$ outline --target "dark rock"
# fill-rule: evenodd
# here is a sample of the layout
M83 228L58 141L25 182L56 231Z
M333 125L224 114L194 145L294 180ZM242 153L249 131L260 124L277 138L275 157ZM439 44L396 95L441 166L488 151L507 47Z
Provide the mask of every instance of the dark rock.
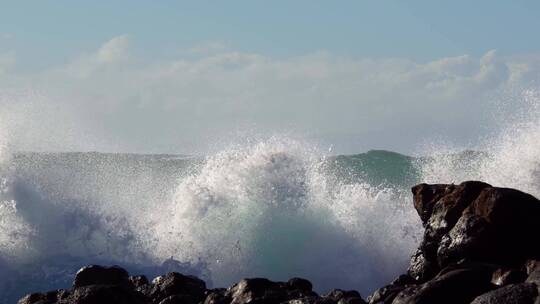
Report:
M73 285L74 288L85 286L98 284L101 285L116 285L129 286L130 283L128 278L128 274L126 270L117 266L107 267L100 266L96 265L91 265L81 268L77 273Z
M427 259L422 249L417 249L413 255L412 255L409 267L407 271L409 275L415 279L415 280L420 282L424 282L431 278L435 276L439 270L439 267L437 263L436 259Z
M324 299L328 299L329 300L333 303L366 303L362 298L359 292L355 290L350 290L348 291L339 289L335 289L323 296Z
M18 304L53 304L60 300L65 299L70 293L66 290L55 290L57 291L52 291L45 293L36 293L30 294L24 297L18 301Z
M155 303L158 303L168 297L175 295L189 295L193 297L198 301L203 301L205 294L206 286L205 282L196 277L183 275L175 272L172 272L162 276L155 278L150 285L140 287L139 290Z
M149 283L147 278L143 275L139 275L135 276L131 276L130 275L129 280L134 287L137 288L148 284Z
M407 275L401 275L393 281L388 285L381 288L375 291L372 295L368 297L368 303L373 304L377 303L378 304L390 304L397 295L400 292L406 288L411 286L411 285L417 283L411 276Z
M408 273L417 280L423 282L431 278L442 268L449 263L445 263L441 264L437 258L438 248L442 238L451 230L461 217L464 210L478 197L482 190L492 186L482 182L469 181L456 185L433 185L421 184L411 188L414 195L414 205L425 227L424 238L418 250L412 257Z
M479 196L469 205L457 223L441 242L438 251L439 264L447 263L465 258L483 261L505 265L522 263L528 258L535 258L540 256L540 242L536 242L540 228L540 201L530 195L513 189L489 187L483 189Z
M308 297L304 297L290 300L284 303L291 304L337 304L329 299L322 298L314 296L310 296Z
M528 276L526 280L526 282L530 283L534 283L540 287L540 260L528 260L525 265L527 274Z
M392 303L396 296L407 287L412 287L409 285L394 285L390 284L375 291L368 299L368 304L388 304Z
M289 289L296 290L304 291L308 292L312 291L312 283L309 281L305 279L301 278L292 278L287 282L287 286Z
M392 303L395 304L450 304L469 303L477 296L488 291L492 288L490 281L493 270L491 267L482 265L472 265L460 265L449 267L444 269L433 279L423 284L408 287L401 291L395 298Z
M276 303L280 303L287 300L287 294L280 284L264 278L253 278L251 279L244 279L230 288L227 292L227 295L232 299L231 304L261 303L269 304Z
M495 285L500 286L506 286L504 285L519 283L524 282L527 277L527 273L522 270L518 269L509 269L499 268L493 273L491 282Z
M346 298L342 298L336 303L339 304L366 304L366 303L362 298L352 297L344 297Z
M424 224L425 225L431 216L434 205L437 201L445 195L451 192L455 187L455 185L439 184L430 185L426 184L420 184L412 187L414 206Z
M123 286L115 285L91 285L75 288L74 288L72 292L65 298L56 302L59 304L146 304L147 302L145 298L139 293Z
M187 295L174 295L166 298L159 302L159 304L197 304L198 302L193 296Z
M205 299L204 304L226 304L231 302L231 298L226 295L227 290L222 288L218 289L216 289L208 291Z
M533 304L535 301L535 299L538 295L537 286L533 284L529 283L522 283L520 284L513 284L488 292L477 297L471 304L497 304L501 303L508 304Z

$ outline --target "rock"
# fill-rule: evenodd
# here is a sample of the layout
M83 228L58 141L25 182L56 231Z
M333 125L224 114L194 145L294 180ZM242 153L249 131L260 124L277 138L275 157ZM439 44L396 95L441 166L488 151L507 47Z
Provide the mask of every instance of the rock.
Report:
M438 248L442 238L448 233L460 218L464 210L476 199L483 189L490 187L490 185L482 182L472 181L468 181L457 185L433 185L421 184L412 188L415 208L421 218L425 228L423 240L418 250L412 257L408 273L417 280L423 282L431 278L442 268L449 264L447 263L441 265L437 259Z
M520 284L511 284L492 291L488 292L477 297L471 304L497 304L501 303L508 304L534 304L535 299L538 295L537 286L533 284L529 283L522 283Z
M408 287L401 291L393 300L392 304L451 304L468 303L474 299L475 297L488 291L493 287L490 282L493 269L485 265L474 265L468 264L466 265L458 265L445 268L433 279L423 284Z
M422 249L418 248L412 256L410 262L409 267L407 273L417 281L424 282L431 278L435 276L439 270L439 267L437 263L436 259L432 258L431 259L427 259Z
M135 291L129 289L123 286L115 285L89 285L76 288L65 298L57 302L57 304L146 304L147 302L143 295Z
M346 298L342 298L336 303L339 304L366 304L366 303L362 298L350 297L344 297Z
M174 295L166 298L159 302L159 304L197 304L198 302L193 296L187 295Z
M408 275L401 275L393 281L388 285L381 288L375 291L372 295L368 297L368 303L373 304L389 304L393 301L397 294L406 288L416 283L414 279Z
M528 277L527 276L526 282L531 283L533 283L539 286L540 289L540 260L528 260L525 265Z
M116 285L129 286L130 283L128 278L128 274L126 270L117 266L107 267L100 266L96 265L91 265L81 268L77 273L73 285L74 288L85 286L98 284L103 285Z
M359 292L355 290L351 290L347 291L339 289L335 289L323 296L324 299L328 299L329 300L333 303L366 303L362 298Z
M467 208L457 223L441 242L438 251L438 260L440 265L466 258L505 265L522 263L528 258L540 257L540 242L536 242L540 228L540 201L530 195L514 189L488 187L483 189L477 198Z
M451 192L455 187L455 185L439 184L430 185L426 184L420 184L412 187L414 206L420 217L424 225L425 225L431 216L433 208L436 202L445 195Z
M204 304L226 304L231 302L231 298L226 295L227 290L225 289L221 288L219 289L215 289L208 292L204 302Z
M53 304L60 300L64 299L69 295L69 291L60 289L62 290L51 291L46 293L34 293L27 295L18 301L18 304Z
M311 292L312 290L312 283L309 281L305 279L301 278L291 278L287 283L287 287L292 290L298 290L307 292Z
M287 300L287 294L280 284L264 278L254 278L250 279L244 279L230 288L226 294L232 299L231 304L263 303L280 303Z
M499 268L493 273L491 282L495 285L500 286L506 286L504 285L519 283L524 282L527 277L527 273L519 269L509 269Z
M153 283L138 289L156 304L168 297L176 295L191 295L197 302L204 300L206 288L205 282L194 276L187 276L176 272L172 272L163 276L157 277L151 282Z
M135 276L131 276L130 275L129 280L134 287L137 288L148 284L149 283L147 278L143 275L139 275Z

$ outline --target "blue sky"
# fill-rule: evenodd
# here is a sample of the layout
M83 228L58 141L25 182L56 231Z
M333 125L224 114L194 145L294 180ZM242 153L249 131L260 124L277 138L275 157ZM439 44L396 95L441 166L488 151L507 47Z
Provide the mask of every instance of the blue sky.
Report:
M533 1L163 1L5 1L0 4L0 121L15 149L36 150L84 150L150 152L198 153L240 131L258 134L287 133L335 146L338 153L352 153L374 148L411 152L424 143L440 139L467 147L501 127L500 109L522 108L523 97L540 84L540 2Z
M406 57L423 61L435 58L464 54L479 55L496 48L502 54L537 52L540 48L540 40L536 38L540 23L540 2L535 1L266 1L109 1L13 1L3 3L0 11L1 31L11 39L2 43L17 51L28 65L46 65L60 62L118 35L127 34L131 36L135 50L146 58L151 57L167 58L177 55L181 49L210 41L218 41L242 51L261 53L272 56L292 56L322 50L350 56L387 57Z

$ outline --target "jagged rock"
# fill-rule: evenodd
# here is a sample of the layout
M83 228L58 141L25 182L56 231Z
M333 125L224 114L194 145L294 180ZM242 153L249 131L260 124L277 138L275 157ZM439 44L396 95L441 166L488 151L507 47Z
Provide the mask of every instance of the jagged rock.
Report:
M522 270L518 269L509 269L499 268L493 273L491 282L495 285L500 286L506 286L504 285L519 283L524 282L527 277L527 273Z
M438 249L442 238L448 233L460 218L463 212L477 197L483 189L492 186L482 182L472 181L468 181L457 185L433 185L421 184L412 188L415 208L421 218L425 228L423 240L418 250L412 257L408 273L417 280L423 282L433 277L441 268L445 267L448 263L440 263L437 258Z
M143 275L139 275L135 276L131 276L130 275L129 280L134 287L137 288L148 284L149 283L147 278Z
M335 289L323 296L324 299L328 299L329 300L333 303L366 303L362 298L359 292L355 290L350 290L348 291L339 289Z
M514 189L489 187L484 189L465 211L457 223L441 242L438 251L438 259L440 264L456 261L464 258L489 262L505 265L523 262L528 258L540 257L540 242L536 241L540 230L540 201L530 195Z
M154 279L151 284L138 289L144 294L154 303L158 303L168 297L176 295L190 295L198 302L204 299L206 288L205 282L194 276L187 276L176 272L172 272L162 276L160 276Z
M408 275L401 275L393 281L388 285L381 288L375 291L372 295L368 297L368 303L373 304L389 304L393 301L397 294L406 288L411 286L418 282Z
M477 265L468 264L464 265L458 265L445 268L433 279L423 284L407 287L396 296L392 303L395 304L452 304L469 303L477 296L490 290L492 286L490 282L493 269L486 265Z
M18 301L18 304L53 304L60 300L65 299L70 293L65 290L55 290L57 291L52 291L45 293L36 293L30 294L24 297Z
M57 302L57 304L146 304L147 302L143 295L135 291L119 285L89 285L76 288L74 288L70 294L65 298Z
M305 279L301 278L291 278L287 283L287 287L292 290L298 290L307 292L311 292L313 287L311 282Z
M244 279L230 288L226 294L232 299L231 304L263 303L280 303L288 299L286 292L279 283L273 282L264 278L253 278L251 279Z
M85 286L98 284L103 285L116 285L129 286L129 276L127 271L122 268L117 266L107 267L100 266L96 265L92 265L81 268L77 273L73 284L74 288Z
M471 304L497 304L501 303L508 304L535 304L535 299L538 295L537 286L531 283L522 283L520 284L511 284L492 291L488 292L477 297Z
M418 248L412 256L410 262L409 267L407 271L409 275L415 279L415 280L420 282L424 282L433 277L438 273L439 267L435 259L427 259L422 249Z
M204 304L226 304L231 302L231 298L226 295L227 290L223 288L218 288L220 289L215 289L207 292L207 295L205 299Z
M526 282L530 283L534 283L540 287L540 260L528 260L526 264L525 264L528 277L527 276Z
M166 298L160 301L159 304L196 304L199 302L193 296L187 295L174 295Z

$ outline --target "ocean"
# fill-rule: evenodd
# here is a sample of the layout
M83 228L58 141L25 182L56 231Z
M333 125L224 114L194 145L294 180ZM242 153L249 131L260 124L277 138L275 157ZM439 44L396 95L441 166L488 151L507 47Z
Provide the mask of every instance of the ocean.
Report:
M538 196L540 192L540 151L538 122L533 122L510 130L487 142L477 150L459 150L433 146L422 155L410 156L380 149L353 155L337 155L300 140L277 136L254 142L233 145L205 156L120 154L91 152L67 153L3 152L0 173L0 303L12 303L26 293L69 287L75 272L85 264L121 265L133 274L144 274L150 277L169 271L178 271L199 276L215 287L226 287L244 277L267 277L274 280L284 280L296 276L308 278L319 293L334 288L357 289L365 296L405 271L409 257L420 241L423 229L412 204L411 186L420 183L459 183L465 180L479 179L497 186L514 187Z

